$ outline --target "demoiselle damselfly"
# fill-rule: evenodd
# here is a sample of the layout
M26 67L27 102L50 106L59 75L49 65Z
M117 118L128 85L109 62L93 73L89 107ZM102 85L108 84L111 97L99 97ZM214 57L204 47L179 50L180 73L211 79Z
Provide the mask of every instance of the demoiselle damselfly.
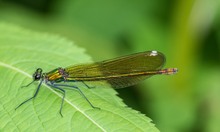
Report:
M65 84L61 84L61 82L82 82L85 86L89 88L86 82L95 81L106 81L114 88L122 88L134 85L145 79L154 75L163 74L169 75L177 73L178 69L176 68L172 68L162 69L165 63L165 56L161 53L157 51L146 51L142 52L112 59L104 61L87 64L75 65L64 68L59 67L49 72L42 73L44 71L40 68L37 69L33 75L33 81L27 85L22 87L27 87L36 81L40 81L40 82L33 96L18 105L15 109L17 109L24 104L36 97L43 82L47 85L56 90L60 91L63 95L59 113L62 117L62 110L65 97L66 93L63 87L72 88L78 91L86 100L92 108L98 108L93 105L80 89L80 88L75 85Z

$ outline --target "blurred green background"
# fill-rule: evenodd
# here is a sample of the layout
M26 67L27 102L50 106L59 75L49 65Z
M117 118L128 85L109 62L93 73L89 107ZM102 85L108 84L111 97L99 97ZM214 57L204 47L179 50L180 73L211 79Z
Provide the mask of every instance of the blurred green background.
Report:
M176 67L180 70L178 74L171 76L155 76L132 88L118 89L119 95L128 106L140 111L153 120L159 130L167 132L220 132L220 122L220 0L181 0L177 1L171 0L157 0L153 1L147 0L62 0L0 0L0 21L14 24L37 31L46 32L63 36L71 40L77 45L86 49L88 54L93 57L93 61L99 61L137 52L149 50L157 50L164 53L167 58L166 67Z

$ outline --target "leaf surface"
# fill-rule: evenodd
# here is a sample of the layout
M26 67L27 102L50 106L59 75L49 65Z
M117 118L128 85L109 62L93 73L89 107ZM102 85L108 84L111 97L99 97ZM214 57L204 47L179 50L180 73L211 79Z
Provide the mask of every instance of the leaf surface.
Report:
M79 131L127 131L143 131L154 132L159 130L151 123L151 119L136 111L129 108L123 103L121 99L116 96L117 92L106 85L95 86L95 88L89 89L79 82L73 83L71 84L80 87L80 88L93 105L102 109L93 109L83 97L76 90L66 89L66 96L62 112L64 117L62 118L59 114L59 110L62 97L62 94L56 91L48 86L43 84L36 98L23 105L15 111L15 108L22 102L33 95L39 83L38 81L28 87L22 88L20 87L32 81L32 75L36 68L41 67L45 73L58 67L66 67L70 65L88 62L92 62L89 56L85 54L83 49L78 47L68 40L64 38L55 35L51 35L44 33L39 33L32 31L30 31L10 24L0 23L0 73L1 77L0 82L0 130L9 131Z

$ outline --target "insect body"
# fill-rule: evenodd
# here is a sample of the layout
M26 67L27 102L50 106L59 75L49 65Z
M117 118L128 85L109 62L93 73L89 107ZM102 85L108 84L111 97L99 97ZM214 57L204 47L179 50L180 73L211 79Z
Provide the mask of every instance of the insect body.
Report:
M169 75L177 73L177 68L173 68L161 69L165 63L165 57L162 53L155 51L146 51L142 52L105 61L97 62L89 64L76 65L65 68L57 68L47 73L43 73L43 70L40 68L37 69L33 75L33 81L24 87L28 87L31 84L36 81L40 81L40 82L34 95L30 98L26 100L16 107L15 109L17 109L24 104L29 101L36 97L43 82L50 87L63 93L62 103L59 112L62 117L62 109L64 101L65 95L65 90L61 87L66 87L76 89L86 100L90 104L92 108L98 108L93 105L87 98L81 90L76 86L68 84L61 84L61 82L81 82L89 88L89 86L84 82L95 81L107 81L114 88L122 88L134 85L145 79L154 75L160 74L164 74Z

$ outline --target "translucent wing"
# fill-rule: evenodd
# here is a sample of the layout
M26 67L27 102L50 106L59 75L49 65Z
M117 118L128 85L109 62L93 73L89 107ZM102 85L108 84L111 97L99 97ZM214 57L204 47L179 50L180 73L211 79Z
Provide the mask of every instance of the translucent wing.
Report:
M154 71L160 70L163 66L165 62L165 57L162 53L155 51L145 51L147 52L143 52L130 55L113 59L94 63L81 65L72 66L65 68L65 70L69 75L67 79L67 80L84 81L100 81L104 80L109 82L114 88L121 88L137 84L140 81L155 74L158 74Z

